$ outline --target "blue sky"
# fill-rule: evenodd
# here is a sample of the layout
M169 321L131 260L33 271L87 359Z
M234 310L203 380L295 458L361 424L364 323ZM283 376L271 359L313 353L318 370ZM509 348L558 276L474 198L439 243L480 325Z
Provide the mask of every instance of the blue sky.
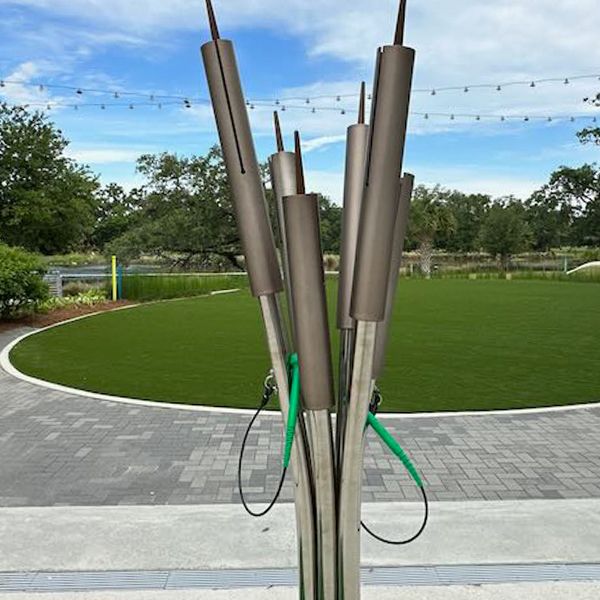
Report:
M184 154L203 153L218 140L210 107L196 102L191 109L175 106L126 108L130 100L90 92L78 97L73 91L37 87L44 83L102 89L207 98L208 94L199 54L199 45L208 38L203 0L159 0L0 0L0 78L25 83L4 85L0 93L7 102L81 104L79 110L57 106L50 113L71 142L69 155L88 164L105 182L116 181L127 187L136 186L135 160L141 153L168 151ZM499 195L514 194L523 198L547 179L550 172L560 164L577 165L598 159L598 148L579 146L574 134L585 122L566 119L500 122L499 115L595 115L600 111L582 103L582 97L600 92L600 78L555 83L471 90L413 94L412 110L416 112L497 115L493 120L411 116L405 164L419 182ZM596 0L509 0L499 3L464 0L410 0L406 42L417 50L414 88L429 89L447 86L600 74L600 13ZM396 0L335 0L214 0L222 36L234 40L247 97L253 99L355 94L362 78L371 84L375 49L393 36ZM356 98L314 100L312 105L345 108L348 113L288 109L281 117L289 145L293 129L299 128L303 136L308 187L341 201L345 130L355 120ZM270 107L258 107L250 113L259 157L264 160L273 150ZM107 103L105 111L85 103Z

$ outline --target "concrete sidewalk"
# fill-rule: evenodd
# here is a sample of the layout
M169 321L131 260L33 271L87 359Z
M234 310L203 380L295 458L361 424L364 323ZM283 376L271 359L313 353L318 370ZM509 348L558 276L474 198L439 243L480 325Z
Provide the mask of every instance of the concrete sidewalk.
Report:
M251 569L260 577L260 568L293 567L296 563L292 505L280 505L264 519L250 519L238 506L217 505L213 506L82 507L0 508L0 571L119 571L183 569L212 570ZM424 536L412 545L402 548L383 546L363 534L363 566L506 564L536 563L542 568L549 563L600 563L600 500L574 500L432 503L430 525ZM600 596L600 581L540 581L483 585L433 585L363 586L363 599L368 600L496 600L547 599L594 600ZM235 589L180 589L129 591L123 589L52 593L3 594L0 584L0 600L15 600L22 597L49 600L285 600L297 599L296 588L270 586ZM392 535L404 535L420 521L420 507L415 503L376 503L364 505L363 516L374 529Z
M48 571L289 568L296 565L293 506L279 505L264 519L252 519L237 506L212 506L0 508L0 571ZM406 548L386 546L362 534L363 565L383 566L506 563L600 563L600 500L550 500L546 501L527 501L432 503L430 522L424 535ZM374 530L394 537L401 537L415 530L420 521L421 507L414 503L375 503L364 506L363 517Z

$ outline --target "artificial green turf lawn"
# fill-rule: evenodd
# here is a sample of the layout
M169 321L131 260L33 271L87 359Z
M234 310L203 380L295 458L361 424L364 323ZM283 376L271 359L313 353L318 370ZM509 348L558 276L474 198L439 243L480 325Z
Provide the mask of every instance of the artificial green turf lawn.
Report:
M600 401L600 285L533 281L401 280L388 352L387 367L381 385L384 396L383 411L418 411L502 409ZM15 347L10 356L15 366L26 374L66 385L109 394L164 401L254 408L259 401L262 383L268 364L264 336L257 303L246 291L236 294L152 304L88 318L31 336ZM329 287L330 310L335 306L335 288Z

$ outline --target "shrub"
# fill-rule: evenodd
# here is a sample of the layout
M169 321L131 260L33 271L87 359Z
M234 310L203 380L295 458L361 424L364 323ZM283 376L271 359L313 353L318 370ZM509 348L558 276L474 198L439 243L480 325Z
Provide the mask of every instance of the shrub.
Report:
M207 294L213 291L248 287L248 279L244 273L239 275L197 274L182 275L184 274L161 275L126 274L123 278L123 298L128 300L141 301L147 301L195 296Z
M0 318L14 317L36 307L39 302L45 300L48 296L48 286L43 280L44 270L40 258L36 255L23 250L0 243Z
M84 282L85 281L73 281L63 285L63 296L77 296L81 294L85 294L89 292L92 292L106 296L105 290L97 284Z
M106 301L106 296L104 292L100 290L95 289L75 295L60 297L52 297L45 300L39 304L38 309L42 312L48 312L52 310L69 307L92 306Z

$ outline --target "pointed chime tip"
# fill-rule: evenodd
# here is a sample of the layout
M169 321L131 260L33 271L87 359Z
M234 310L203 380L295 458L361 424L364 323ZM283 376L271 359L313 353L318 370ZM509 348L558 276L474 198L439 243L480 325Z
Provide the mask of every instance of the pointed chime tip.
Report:
M358 120L358 124L365 124L365 115L366 85L364 81L361 83L360 98L359 105Z
M305 194L305 185L304 178L300 136L298 131L295 131L294 134L295 149L296 161L296 174L297 190L297 194Z
M217 24L216 19L211 0L206 0L206 4L211 34L213 41L220 39L220 37Z
M406 15L406 0L400 0L400 4L398 14L396 29L394 40L394 45L403 45L404 38L404 34Z
M274 123L276 142L277 148L277 152L282 152L285 150L283 140L281 129L278 112L274 110Z

